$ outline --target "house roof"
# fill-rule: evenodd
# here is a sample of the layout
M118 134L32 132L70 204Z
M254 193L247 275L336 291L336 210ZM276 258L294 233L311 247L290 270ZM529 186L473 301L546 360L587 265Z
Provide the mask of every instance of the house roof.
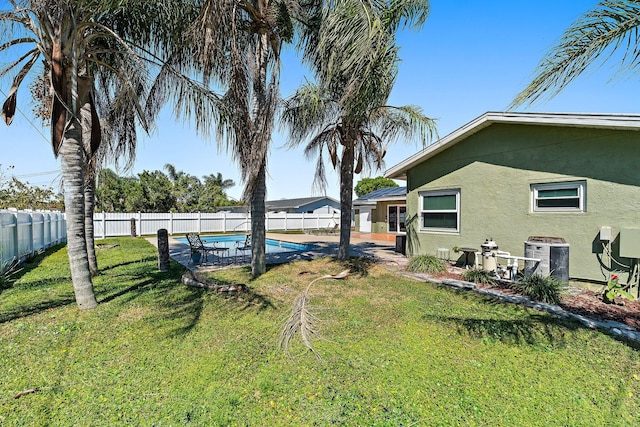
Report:
M379 201L385 201L406 200L406 187L392 187L390 188L384 188L376 190L363 196L358 198L353 201L353 205L359 206L360 205L375 205Z
M431 145L387 170L383 176L394 179L406 179L407 170L421 163L485 128L495 123L552 126L561 126L587 128L598 128L618 130L640 130L640 114L615 114L593 113L531 113L509 112L488 112L464 125Z
M303 206L314 203L320 201L327 201L327 203L334 203L339 205L339 202L332 198L324 196L319 197L313 197L290 199L283 199L271 201L266 201L265 204L266 209L270 210L279 209L297 209Z

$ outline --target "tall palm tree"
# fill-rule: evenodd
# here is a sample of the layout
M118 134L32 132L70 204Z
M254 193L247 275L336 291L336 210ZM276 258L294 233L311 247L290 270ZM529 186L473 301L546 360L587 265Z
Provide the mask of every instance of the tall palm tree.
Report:
M85 229L84 178L85 164L81 110L86 107L92 120L98 117L93 102L94 76L107 93L114 93L116 85L136 105L146 87L147 74L140 54L152 54L151 50L141 51L137 46L157 46L162 44L154 34L164 34L163 17L172 16L162 13L169 3L181 3L177 0L168 2L131 0L125 4L107 1L55 0L8 0L13 8L0 12L0 51L12 51L17 59L0 71L0 76L13 71L15 75L8 97L2 107L2 118L10 125L15 115L18 87L40 59L44 60L50 79L52 95L51 113L52 145L54 156L60 156L64 189L69 260L76 302L80 309L88 309L97 306L91 278ZM128 136L135 132L135 117L144 123L141 107L137 106L123 115L125 121L121 125ZM92 121L91 141L88 145L91 154L97 149L101 140L97 121ZM126 37L134 39L138 44L127 42Z
M620 74L626 72L637 73L640 68L640 3L635 0L606 0L599 3L569 26L557 43L550 50L541 61L530 84L516 96L510 107L512 108L525 104L531 104L543 97L551 98L557 94L586 70L595 65L600 59L602 64L620 49L624 49L624 55L618 65Z
M419 138L424 145L435 133L435 122L424 115L417 106L394 107L386 105L397 74L398 48L395 44L395 34L401 25L421 26L428 12L427 0L402 0L389 5L372 2L342 0L324 10L322 20L316 34L309 38L305 47L305 57L312 66L316 77L316 83L308 83L299 88L293 96L285 101L282 116L283 124L290 130L290 145L296 145L308 139L305 154L309 157L317 156L315 186L323 191L326 187L323 151L328 153L333 167L339 170L341 207L339 259L348 259L350 255L350 237L353 183L354 173L360 173L367 168L381 169L388 145L401 137L408 139Z
M204 74L226 89L223 99L223 107L218 118L217 132L219 139L225 141L230 152L240 166L242 178L245 184L244 198L250 202L251 212L252 253L251 268L253 278L266 272L265 234L265 205L267 158L273 130L276 106L279 96L280 54L283 43L290 42L293 37L292 16L301 10L296 0L251 0L236 2L225 0L205 0L202 12L191 33L195 48L195 59L202 67Z

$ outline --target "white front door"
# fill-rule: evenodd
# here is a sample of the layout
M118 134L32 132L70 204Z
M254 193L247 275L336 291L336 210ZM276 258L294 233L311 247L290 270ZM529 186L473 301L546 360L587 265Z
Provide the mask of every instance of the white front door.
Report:
M361 207L359 217L359 232L371 232L371 208L367 207Z

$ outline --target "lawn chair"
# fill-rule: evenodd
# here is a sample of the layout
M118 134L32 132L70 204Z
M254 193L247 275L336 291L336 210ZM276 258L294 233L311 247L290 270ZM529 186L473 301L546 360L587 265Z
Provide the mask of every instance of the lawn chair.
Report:
M221 262L223 258L223 254L229 251L229 248L216 246L216 242L211 242L214 244L212 246L208 246L204 244L200 237L198 233L186 233L186 237L189 243L191 249L191 253L200 252L204 258L206 263L208 260L208 253L212 253L214 256L214 264L216 255Z
M339 224L335 222L334 226L326 229L326 234L329 235L334 235L338 233L339 231Z
M242 260L244 263L244 258L246 253L249 252L250 255L251 253L252 245L251 234L247 234L243 243L240 241L236 242L235 252L235 256L236 260L238 256L238 251L240 251L242 255Z

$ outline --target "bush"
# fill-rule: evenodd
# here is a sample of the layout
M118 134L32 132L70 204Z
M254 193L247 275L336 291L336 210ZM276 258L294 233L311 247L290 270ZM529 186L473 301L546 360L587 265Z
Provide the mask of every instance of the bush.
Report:
M462 275L464 280L478 284L479 283L490 285L496 284L495 275L494 273L483 269L474 268L466 270Z
M447 271L444 261L432 255L419 255L411 258L407 267L407 270L412 272L435 273L441 273Z
M566 284L550 276L542 276L537 274L524 276L512 284L512 288L534 300L549 303L558 304L561 300L561 295L566 289Z
M19 260L17 258L13 258L0 266L0 290L6 289L10 288L15 280L13 277L14 276L21 271Z

